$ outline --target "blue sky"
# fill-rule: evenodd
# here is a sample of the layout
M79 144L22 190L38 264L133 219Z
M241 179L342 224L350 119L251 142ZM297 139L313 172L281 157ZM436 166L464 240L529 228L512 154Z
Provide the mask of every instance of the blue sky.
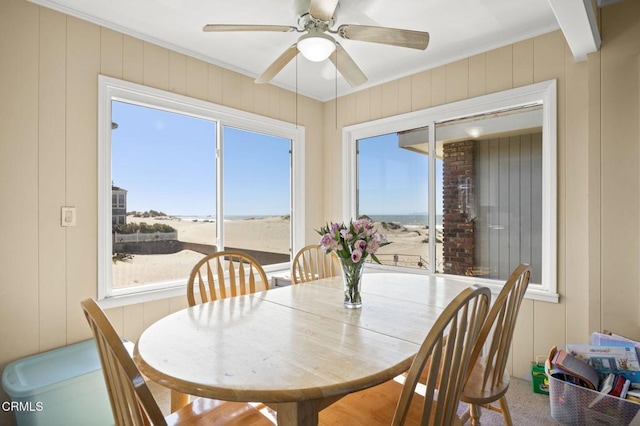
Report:
M428 156L404 149L398 148L398 137L395 133L360 140L359 147L359 190L360 196L359 213L373 215L401 215L426 214L428 207ZM437 173L442 174L441 162L439 161ZM441 184L435 190L441 195Z
M112 180L114 185L127 190L128 211L144 211L152 209L172 215L215 215L216 193L216 163L215 156L216 122L118 102L112 102L112 117L119 127L112 132ZM289 140L225 127L224 140L225 182L225 215L275 215L288 214L290 206L289 193L290 171Z
M153 209L171 215L215 216L216 194L216 169L215 152L216 122L115 101L112 104L112 117L119 127L112 132L112 184L128 191L127 211L145 211ZM224 131L224 172L225 216L259 216L288 214L290 207L290 140L226 127ZM368 139L360 143L360 213L379 215L423 213L427 211L427 156L398 148L396 133Z

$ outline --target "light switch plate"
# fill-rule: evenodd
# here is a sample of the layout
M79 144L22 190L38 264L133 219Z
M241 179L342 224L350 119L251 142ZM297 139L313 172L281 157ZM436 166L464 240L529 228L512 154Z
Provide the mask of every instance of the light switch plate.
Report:
M65 227L72 226L76 226L76 208L71 206L63 206L61 209L61 226Z

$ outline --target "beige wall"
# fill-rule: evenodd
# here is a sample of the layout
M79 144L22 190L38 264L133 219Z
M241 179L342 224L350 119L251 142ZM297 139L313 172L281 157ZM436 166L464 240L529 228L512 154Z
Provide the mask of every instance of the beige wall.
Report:
M639 286L640 236L639 232L640 128L640 3L629 1L607 7L602 13L603 47L586 62L575 63L560 31L540 36L340 98L324 104L299 96L297 121L306 127L307 241L315 241L314 225L341 216L340 134L343 126L550 79L558 79L558 279L561 303L524 301L516 335L511 366L515 376L528 376L530 362L552 345L586 341L590 331L606 328L640 339ZM96 295L97 247L97 77L100 73L291 122L296 120L295 94L275 87L254 85L250 78L20 0L0 1L0 195L3 200L0 221L4 224L0 263L0 368L18 358L91 337L78 305L81 299ZM122 335L134 340L147 324L185 305L182 297L109 310L109 315ZM59 226L60 206L77 206L79 226L65 229ZM317 199L323 199L324 210L317 209Z
M638 1L628 1L614 7L606 8L602 16L602 27L603 45L601 52L601 108L602 166L601 171L602 267L602 327L625 334L640 337L640 268L640 193L640 5Z
M1 0L0 9L0 194L4 200L0 214L0 222L5 224L0 255L0 369L15 359L90 338L90 331L81 313L79 301L97 294L97 78L102 74L182 94L293 123L297 122L306 128L306 219L308 223L321 223L322 218L313 201L321 195L321 183L323 107L321 103L301 96L296 100L296 94L273 86L257 85L248 77L21 0ZM145 327L161 317L186 305L186 298L176 298L109 310L108 315L123 336L134 340ZM60 206L76 206L78 215L76 228L60 227ZM312 228L306 238L315 238ZM0 412L0 425L6 421ZM0 392L0 401L7 397Z

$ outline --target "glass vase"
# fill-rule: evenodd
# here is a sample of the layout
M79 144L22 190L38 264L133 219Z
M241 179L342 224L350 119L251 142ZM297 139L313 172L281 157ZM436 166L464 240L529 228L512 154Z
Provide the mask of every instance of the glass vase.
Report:
M362 275L364 270L364 262L353 263L350 259L341 259L342 269L343 273L344 293L344 307L351 309L361 308L362 305L361 292Z

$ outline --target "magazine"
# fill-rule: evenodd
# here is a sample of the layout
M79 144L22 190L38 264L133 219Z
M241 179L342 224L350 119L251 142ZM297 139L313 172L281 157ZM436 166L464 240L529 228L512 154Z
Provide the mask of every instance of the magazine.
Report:
M634 346L605 346L587 345L567 344L567 351L573 355L589 363L601 374L615 373L622 374L628 372L630 377L624 376L634 381L640 380L640 362ZM637 376L637 380L632 379Z
M554 346L551 350L549 357L549 362L548 369L551 376L557 379L594 390L599 390L600 379L596 370L589 364L583 360L565 351Z
M636 354L640 357L640 342L635 341L625 337L605 331L606 332L601 333L597 332L592 333L591 344L597 346L634 346L636 350Z

